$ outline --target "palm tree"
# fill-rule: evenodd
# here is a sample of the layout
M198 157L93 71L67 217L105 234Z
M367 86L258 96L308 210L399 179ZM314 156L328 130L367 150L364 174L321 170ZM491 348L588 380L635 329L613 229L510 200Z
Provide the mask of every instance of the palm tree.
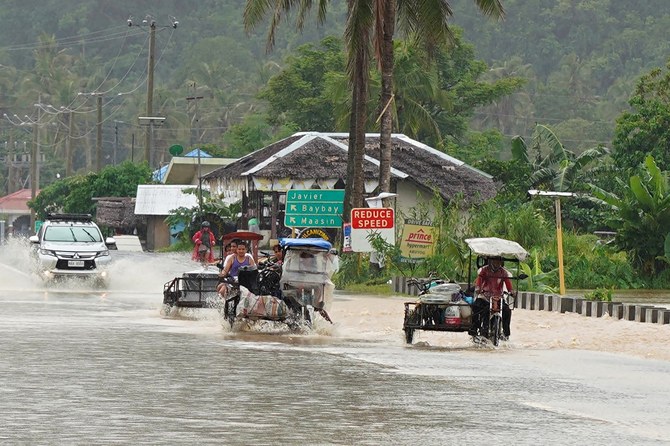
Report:
M362 204L363 178L358 172L362 165L366 122L370 56L370 46L374 46L374 54L381 72L382 82L380 100L380 192L389 190L390 182L392 115L394 52L393 39L397 16L399 28L430 49L437 43L446 41L452 34L447 20L453 15L448 0L349 0L345 40L348 52L347 69L352 89L352 114L350 122L349 148L354 150L349 155L348 177L355 180L347 182L344 211L345 219L349 209ZM245 28L249 29L259 22L268 12L273 11L268 36L268 49L273 46L276 29L283 15L295 6L299 5L297 27L302 28L306 14L316 2L311 0L276 0L273 4L268 0L247 0L244 17ZM500 0L473 0L486 16L502 17L504 13ZM325 18L327 0L319 0L319 22Z
M362 165L364 157L365 135L367 120L368 81L370 64L371 34L375 17L373 0L348 0L348 13L345 31L345 41L348 52L347 71L352 92L352 106L349 129L347 178L343 214L344 221L348 220L349 211L354 207L362 207L364 188L364 179L362 173ZM302 30L306 16L313 6L318 5L318 20L321 24L325 19L328 0L247 0L244 15L244 27L249 31L267 15L271 13L270 25L267 40L267 47L269 51L274 45L276 30L284 14L297 7L297 15L296 26Z
M382 81L380 106L381 114L380 139L380 175L379 188L380 192L389 191L390 181L392 114L390 103L393 98L393 90L394 52L393 37L395 29L396 17L400 29L409 36L413 37L430 51L435 45L448 40L452 34L447 20L454 15L448 0L387 0L376 2L377 9L375 13L375 55L380 67ZM478 8L487 16L501 19L504 15L504 11L500 0L474 0Z
M515 134L527 134L527 126L529 122L533 123L534 107L533 102L530 96L530 92L536 82L536 77L532 69L532 65L523 63L520 57L516 56L497 65L494 65L481 79L491 83L515 77L525 80L528 84L524 89L496 100L491 104L481 109L475 123L478 128L498 128L504 135Z

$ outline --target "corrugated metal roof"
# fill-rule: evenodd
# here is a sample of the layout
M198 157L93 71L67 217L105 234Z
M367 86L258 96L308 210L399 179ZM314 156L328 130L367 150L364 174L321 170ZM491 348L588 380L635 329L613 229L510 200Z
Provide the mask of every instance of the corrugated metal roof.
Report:
M191 208L197 206L198 202L196 194L182 192L185 189L192 189L194 185L138 185L135 207L135 214L140 215L170 215L170 211L179 207L184 207Z
M23 214L30 213L30 209L28 208L27 203L31 198L31 189L22 189L0 198L0 213L13 214ZM37 193L39 193L38 189Z

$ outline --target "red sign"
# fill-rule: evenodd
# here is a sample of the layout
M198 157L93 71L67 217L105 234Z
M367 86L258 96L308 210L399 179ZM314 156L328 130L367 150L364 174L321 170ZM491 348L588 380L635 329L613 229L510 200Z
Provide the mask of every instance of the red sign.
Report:
M351 210L351 221L352 229L389 229L394 227L394 210L391 208L355 208Z

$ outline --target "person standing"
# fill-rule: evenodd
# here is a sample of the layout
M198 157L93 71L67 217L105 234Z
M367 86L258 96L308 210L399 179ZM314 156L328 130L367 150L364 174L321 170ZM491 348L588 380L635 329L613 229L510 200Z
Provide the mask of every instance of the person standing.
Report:
M194 234L192 240L195 244L192 255L192 260L196 260L205 263L211 263L214 261L213 248L216 244L216 239L210 228L210 223L207 221L203 221L201 225L201 229Z

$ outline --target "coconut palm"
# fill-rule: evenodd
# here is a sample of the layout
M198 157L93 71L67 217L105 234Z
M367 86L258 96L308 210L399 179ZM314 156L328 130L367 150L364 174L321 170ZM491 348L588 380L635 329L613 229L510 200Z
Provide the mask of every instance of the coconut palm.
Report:
M343 215L346 217L352 207L362 207L364 187L362 168L367 120L368 85L371 48L371 35L374 24L375 1L369 0L348 0L348 12L345 30L345 40L348 53L347 69L352 97L352 109L349 123L348 160L347 177ZM270 13L271 17L267 40L268 50L274 45L276 30L284 15L293 9L297 9L296 27L302 29L307 15L314 5L318 7L318 22L324 22L329 0L247 0L244 15L245 29L250 30Z
M381 114L380 139L380 192L389 191L390 183L392 112L390 105L393 95L394 49L393 42L396 20L401 31L414 38L421 44L425 45L429 50L437 45L450 39L451 33L448 21L453 14L450 4L447 0L388 0L376 2L374 39L375 47L375 56L380 68L382 81L380 106ZM477 6L484 15L496 18L503 18L504 11L500 0L473 0Z

